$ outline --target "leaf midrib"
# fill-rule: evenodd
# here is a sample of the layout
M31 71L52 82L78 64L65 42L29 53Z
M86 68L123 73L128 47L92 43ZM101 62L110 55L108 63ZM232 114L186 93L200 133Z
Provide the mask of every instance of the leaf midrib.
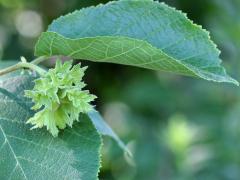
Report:
M14 152L14 151L7 137L7 135L3 129L1 124L0 123L0 128L2 132L5 139L5 142L8 144L11 151L15 160L16 160L16 165L11 173L11 174L15 171L17 167L19 167L25 179L28 180L28 179L21 165L21 164L18 159L15 153Z

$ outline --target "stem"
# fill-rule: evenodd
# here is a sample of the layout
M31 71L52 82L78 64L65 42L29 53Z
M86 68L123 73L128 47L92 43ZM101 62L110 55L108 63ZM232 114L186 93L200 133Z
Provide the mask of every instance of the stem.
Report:
M1 70L0 71L0 76L14 71L24 68L28 68L35 71L41 75L45 75L44 74L46 71L38 66L34 64L25 62L20 62L14 65Z
M43 75L46 73L46 72L47 71L42 68L34 64L30 63L18 63L20 68L28 68L35 71L40 75L42 76Z
M32 61L31 62L31 63L36 65L39 64L44 61L48 59L46 56L42 56L40 57L39 57L35 59Z
M36 65L44 61L45 60L47 60L47 57L46 56L42 56L40 57L35 59L30 63L23 61L11 66L4 69L0 70L0 76L6 74L23 68L27 68L37 72L40 75L45 75L43 74L47 72L46 71L38 66Z

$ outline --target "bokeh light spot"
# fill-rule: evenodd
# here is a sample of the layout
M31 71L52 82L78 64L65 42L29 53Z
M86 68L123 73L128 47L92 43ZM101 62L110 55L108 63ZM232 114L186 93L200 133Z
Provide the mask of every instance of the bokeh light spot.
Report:
M17 14L16 18L16 22L15 23L17 31L24 37L33 38L37 37L41 33L43 29L43 25L41 17L37 12L29 10L25 11L23 11L18 14Z

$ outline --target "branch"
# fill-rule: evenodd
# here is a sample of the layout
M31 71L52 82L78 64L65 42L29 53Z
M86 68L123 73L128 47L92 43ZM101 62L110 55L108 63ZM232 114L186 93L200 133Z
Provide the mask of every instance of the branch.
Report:
M37 58L30 63L29 63L25 61L23 61L11 66L4 69L0 70L0 76L6 74L23 68L27 68L37 72L38 74L43 75L46 71L38 66L36 65L48 59L44 56L40 56L42 57Z

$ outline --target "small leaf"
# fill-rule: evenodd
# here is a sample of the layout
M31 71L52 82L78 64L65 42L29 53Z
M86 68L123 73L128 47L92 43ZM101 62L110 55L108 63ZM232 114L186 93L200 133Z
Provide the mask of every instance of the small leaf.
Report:
M80 10L62 17L56 20L49 26L48 31L42 34L35 48L35 54L38 56L45 55L49 56L58 55L63 55L78 59L90 60L97 62L105 62L129 65L156 70L168 71L174 73L197 77L216 82L228 82L238 85L238 82L227 75L224 68L221 65L221 61L219 57L220 52L214 43L210 40L209 33L193 23L181 12L162 3L151 1L115 1L105 5L101 5Z
M80 122L73 125L73 128L68 128L61 132L57 138L53 138L45 129L29 130L30 126L25 123L28 118L32 116L34 112L30 109L32 104L28 99L24 98L24 90L32 88L34 79L28 76L18 76L1 82L0 85L0 170L0 179L42 179L55 180L62 179L77 180L81 179L96 180L100 164L100 155L101 139L98 133L88 117L85 115L80 116Z
M96 128L100 134L108 136L112 138L118 143L119 147L123 149L129 156L133 156L132 155L130 151L127 147L117 135L111 128L103 119L99 112L94 110L94 111L87 112L90 119L91 119Z

